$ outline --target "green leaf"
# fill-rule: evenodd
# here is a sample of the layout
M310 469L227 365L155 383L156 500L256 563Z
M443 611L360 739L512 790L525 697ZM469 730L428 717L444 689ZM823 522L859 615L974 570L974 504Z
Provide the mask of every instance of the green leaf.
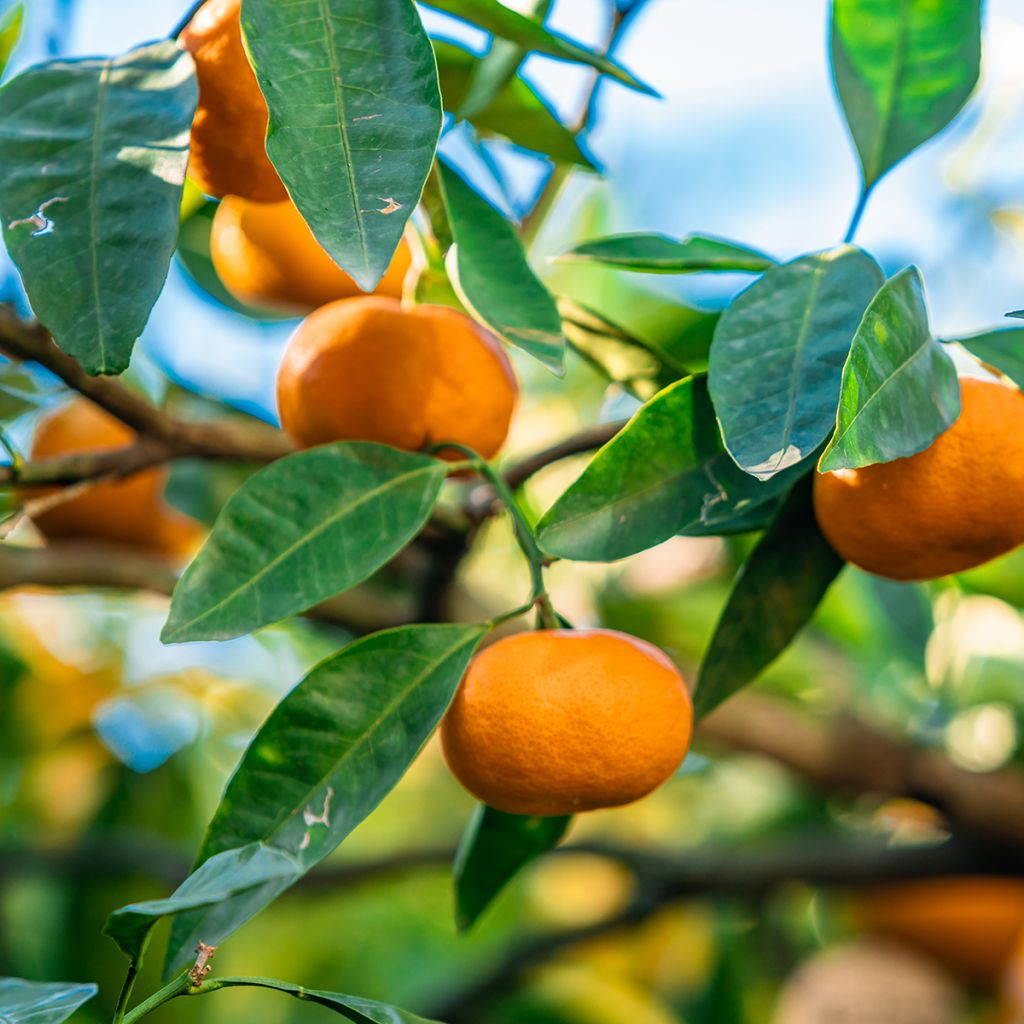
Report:
M423 526L436 500L447 471L441 460L369 443L345 442L321 446L279 459L251 477L229 498L203 548L178 582L162 637L165 642L231 638L298 613L364 580L401 550Z
M372 291L388 268L429 173L442 126L443 114L433 51L414 5L408 0L244 0L242 21L254 68L270 112L267 151L290 194L321 245L364 290Z
M792 481L792 473L780 475L764 483L739 470L723 449L704 378L688 378L668 387L638 411L626 427L594 457L581 476L541 519L537 527L540 544L548 554L579 561L612 561L650 548L680 533L731 532L731 522L781 493Z
M715 333L709 364L709 387L727 449L739 467L764 480L805 459L828 437L834 425L844 362L864 311L885 279L874 260L853 246L843 246L823 253L805 256L770 270L737 297L723 314Z
M93 984L57 983L43 983L8 977L0 977L0 1020L5 1024L63 1024L74 1012L97 994L97 987Z
M832 63L836 86L862 165L866 192L886 171L947 125L956 116L978 81L981 47L980 0L833 0L831 43Z
M18 3L5 12L0 22L0 77L4 73L15 48L21 37L24 18L24 3Z
M426 5L472 23L496 36L517 44L525 50L534 51L564 60L586 64L632 88L650 95L657 95L653 90L617 64L604 56L593 52L547 29L540 22L508 8L498 0L425 0Z
M45 399L45 395L41 394L34 378L15 364L5 363L0 365L0 422L7 422L39 406Z
M911 266L887 281L871 303L856 334L843 373L836 431L819 463L821 472L891 461L918 453L926 448L958 418L960 407L959 387L955 365L939 343L931 337L920 274Z
M571 821L570 817L535 817L508 814L484 805L477 805L462 838L454 867L457 926L462 932L472 927L486 908L503 888L526 864L554 848L565 834Z
M199 865L234 848L260 842L291 855L304 873L333 851L400 779L445 712L486 627L474 625L420 625L385 631L359 640L319 664L279 704L249 746L216 811L199 854ZM205 912L184 915L175 922L168 958L173 970L185 959L199 937L208 943L219 941L277 896L280 887L274 884Z
M797 483L777 516L741 568L701 664L694 694L695 714L702 718L730 696L749 684L782 653L810 619L844 563L822 536L812 509L812 472Z
M290 854L254 841L241 848L226 850L205 862L181 884L171 897L130 904L115 911L109 916L104 931L131 960L140 959L153 929L161 918L210 907L215 908L240 895L256 890L262 893L270 887L280 892L304 873L298 861Z
M454 171L441 162L440 177L456 246L449 253L449 271L460 298L477 319L509 343L523 349L559 376L563 375L565 346L560 316L553 298L529 267L521 241L508 221Z
M353 996L319 990L313 990L297 985L269 978L249 977L217 977L216 982L217 988L255 987L277 991L303 1001L311 1002L334 1012L356 1024L438 1024L393 1006Z
M594 165L581 148L574 133L564 126L527 82L517 77L511 78L493 98L470 114L459 111L466 97L476 71L484 62L461 47L439 40L433 40L445 108L470 121L482 133L502 137L524 148L547 155L559 162L575 164L593 169Z
M1019 387L1024 389L1024 328L1006 328L981 333L956 340L962 347L982 361L997 369L1008 377Z
M125 369L164 282L175 245L192 120L197 96L192 60L168 40L136 49L119 58L52 61L27 70L0 89L0 214L7 248L20 272L33 309L61 347L91 373L117 373Z
M558 262L586 263L645 273L672 274L686 274L700 272L763 272L774 265L775 261L757 250L710 236L692 234L679 241L654 233L634 233L609 236L584 243L560 256Z

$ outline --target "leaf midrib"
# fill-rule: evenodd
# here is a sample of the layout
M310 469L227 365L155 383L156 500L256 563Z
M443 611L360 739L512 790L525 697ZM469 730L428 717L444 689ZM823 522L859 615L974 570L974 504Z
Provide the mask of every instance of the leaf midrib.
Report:
M881 163L893 128L899 93L906 73L906 63L905 59L909 33L909 19L911 0L900 0L899 31L893 56L893 67L882 124L872 155L870 169L865 167L865 177L869 188L881 175Z
M107 369L107 343L99 279L98 230L98 185L104 147L102 143L103 121L106 105L106 97L113 60L108 58L103 64L97 84L96 114L92 136L91 170L89 196L90 230L89 249L93 298L98 347L98 367L101 372Z

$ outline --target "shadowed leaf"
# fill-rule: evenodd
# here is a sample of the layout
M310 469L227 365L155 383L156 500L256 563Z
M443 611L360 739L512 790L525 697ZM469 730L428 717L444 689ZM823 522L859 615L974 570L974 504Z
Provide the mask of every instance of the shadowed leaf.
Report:
M1019 387L1024 389L1024 328L1006 328L999 330L989 331L958 339L958 343L975 356L1006 375Z
M579 245L558 258L558 262L586 263L645 273L682 274L701 272L763 272L775 264L774 260L759 251L710 236L692 234L679 241L659 234L638 233L609 236Z

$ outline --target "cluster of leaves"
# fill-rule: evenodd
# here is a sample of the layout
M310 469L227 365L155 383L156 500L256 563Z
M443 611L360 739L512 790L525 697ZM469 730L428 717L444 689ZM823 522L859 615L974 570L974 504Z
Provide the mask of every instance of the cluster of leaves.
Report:
M695 701L701 715L756 678L806 623L843 564L820 535L809 502L813 470L863 466L920 452L959 415L954 364L930 331L919 273L910 267L887 280L871 256L850 244L781 263L750 247L710 237L614 236L580 246L564 258L641 273L745 273L756 277L701 337L675 352L649 345L585 310L561 308L530 267L517 231L453 168L435 159L445 111L470 124L477 137L500 136L569 165L592 168L584 147L515 71L530 50L588 65L634 89L647 89L627 71L545 28L542 16L519 15L495 0L431 0L430 6L469 20L496 37L485 59L427 36L411 0L244 0L243 21L251 59L271 112L267 151L322 246L366 289L378 283L420 202L429 220L431 267L473 317L559 375L569 344L604 369L628 354L626 382L646 403L532 529L507 495L527 557L596 561L621 559L672 538L764 531L737 579L699 674ZM163 284L175 246L197 93L191 60L169 40L115 58L51 62L28 70L0 89L0 209L6 240L34 309L62 349L92 374L122 372ZM166 964L171 976L187 965L196 942L219 943L334 850L394 786L433 731L490 624L413 625L364 637L317 666L284 698L249 746L210 824L192 875L168 898L124 907L112 914L106 931L137 966L157 920L175 915ZM205 546L178 583L163 636L166 642L228 639L295 615L363 581L390 561L426 524L455 465L373 444L337 443L285 457L250 477L226 503ZM833 0L832 51L836 84L864 170L860 212L879 177L956 115L976 82L980 58L979 0ZM458 919L468 927L521 864L556 844L569 822L518 818L482 807L469 826L456 866ZM63 1021L88 990L0 989L4 1018ZM318 1000L353 1021L415 1020L409 1013L321 992ZM965 341L979 357L1015 372L997 335ZM265 984L291 992L284 983L223 979L218 984ZM7 377L1 397L17 401L17 381ZM707 372L691 372L691 355L706 363Z

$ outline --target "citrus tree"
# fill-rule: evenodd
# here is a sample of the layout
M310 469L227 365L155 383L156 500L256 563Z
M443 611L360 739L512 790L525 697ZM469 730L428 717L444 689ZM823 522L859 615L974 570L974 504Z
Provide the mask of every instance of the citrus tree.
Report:
M189 10L171 36L118 56L51 61L25 69L0 88L0 219L33 316L15 300L0 310L2 416L10 423L45 406L27 455L6 435L4 573L12 584L158 590L170 594L163 643L232 640L296 616L352 634L291 687L251 738L215 810L188 877L165 896L112 909L105 931L128 960L113 1023L138 1021L171 1000L232 987L264 988L313 1002L357 1023L423 1019L360 995L306 989L299 982L212 973L216 948L331 855L396 785L438 727L450 771L478 801L453 865L457 925L469 930L519 868L557 846L577 813L633 803L694 762L687 759L693 726L758 679L809 622L847 562L891 581L933 580L980 566L1024 542L1024 374L1014 330L941 340L930 331L921 274L910 266L888 277L854 236L881 177L955 118L979 79L980 0L832 0L830 48L835 87L864 173L845 241L783 262L734 238L628 233L567 246L561 261L640 274L739 274L750 281L726 307L650 337L550 292L528 251L570 172L597 173L578 125L566 126L518 71L528 53L546 54L658 99L650 85L607 54L638 3L617 0L606 54L545 28L544 0L523 13L494 0L429 0L493 37L485 57L429 35L412 0L210 0ZM200 285L243 318L301 317L277 376L279 430L218 403L153 402L126 371L176 253ZM553 563L617 563L679 536L737 538L743 558L693 679L650 642L618 629L576 628L548 591ZM1002 808L966 775L885 776L893 746L864 727L857 743L811 764L781 730L775 753L818 782L914 796L938 806L976 839L1021 845L1021 780L1001 778ZM584 363L635 400L631 419L595 422L520 460L501 455L532 360L550 396ZM548 158L549 175L524 223L514 224L471 170L437 154L442 133L459 129L486 166L486 140L500 138ZM510 524L530 586L505 588L503 606L474 618L451 599L459 572L495 519ZM96 994L93 984L0 979L0 1020L59 1024ZM224 467L211 528L166 503L168 466L197 461ZM585 453L582 471L547 508L537 509L527 487L549 465ZM166 984L137 1000L135 986L145 954L163 957ZM694 879L656 884L652 906L686 889ZM0 37L8 57L20 28L15 8ZM171 918L166 952L150 950L154 927ZM771 720L744 744L773 748Z

